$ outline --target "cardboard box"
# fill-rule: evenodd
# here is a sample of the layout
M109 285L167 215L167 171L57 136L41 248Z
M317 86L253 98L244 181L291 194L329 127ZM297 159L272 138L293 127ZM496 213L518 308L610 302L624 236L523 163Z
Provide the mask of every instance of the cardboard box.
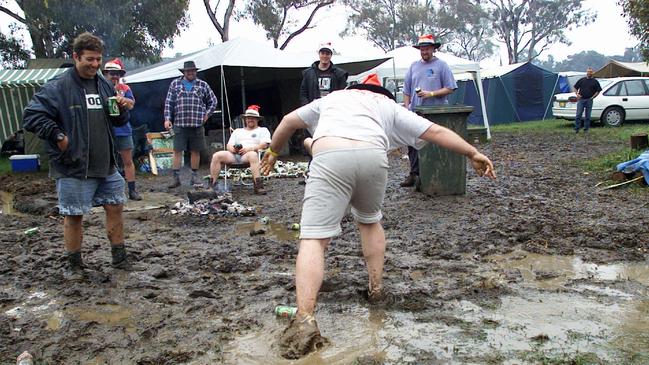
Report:
M35 154L29 155L16 155L10 156L11 167L13 172L35 172L39 170L40 166L39 155Z

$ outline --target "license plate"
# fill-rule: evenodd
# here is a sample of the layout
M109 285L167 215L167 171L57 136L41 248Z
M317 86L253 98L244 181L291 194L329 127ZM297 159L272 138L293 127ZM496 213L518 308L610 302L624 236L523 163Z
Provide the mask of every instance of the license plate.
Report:
M562 102L564 101L560 102L559 103L560 108L561 107L565 107L566 106L566 102Z

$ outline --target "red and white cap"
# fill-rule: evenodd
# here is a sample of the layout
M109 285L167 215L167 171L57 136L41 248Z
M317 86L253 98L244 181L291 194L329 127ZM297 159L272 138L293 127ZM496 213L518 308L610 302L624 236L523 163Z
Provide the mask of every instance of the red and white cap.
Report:
M413 45L414 48L418 48L418 49L423 46L431 46L435 49L437 49L441 47L441 43L435 41L435 37L431 34L426 34L419 37L418 40L417 44Z
M126 72L124 69L123 63L122 62L119 58L115 58L115 59L108 61L104 66L104 71L120 71L123 76Z
M245 117L249 117L262 118L259 112L260 106L256 105L249 105L242 116Z

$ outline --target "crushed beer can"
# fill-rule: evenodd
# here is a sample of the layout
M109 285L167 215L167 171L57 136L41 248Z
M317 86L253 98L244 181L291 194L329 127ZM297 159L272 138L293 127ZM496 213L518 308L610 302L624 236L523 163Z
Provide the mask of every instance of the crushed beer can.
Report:
M39 232L39 228L37 227L33 227L35 228L31 228L24 231L24 234L28 236L32 236Z
M279 317L292 318L296 315L297 311L297 307L279 305L275 307L275 315Z

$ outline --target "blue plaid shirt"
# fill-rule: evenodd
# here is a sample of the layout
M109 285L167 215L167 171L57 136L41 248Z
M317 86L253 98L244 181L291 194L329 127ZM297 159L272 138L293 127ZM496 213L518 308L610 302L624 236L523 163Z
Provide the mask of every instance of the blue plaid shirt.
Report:
M217 104L217 99L210 87L205 81L196 78L192 90L187 92L182 82L183 77L173 80L169 88L165 102L164 115L165 120L172 120L174 126L179 127L198 127L202 126L205 116L211 114L216 110Z

